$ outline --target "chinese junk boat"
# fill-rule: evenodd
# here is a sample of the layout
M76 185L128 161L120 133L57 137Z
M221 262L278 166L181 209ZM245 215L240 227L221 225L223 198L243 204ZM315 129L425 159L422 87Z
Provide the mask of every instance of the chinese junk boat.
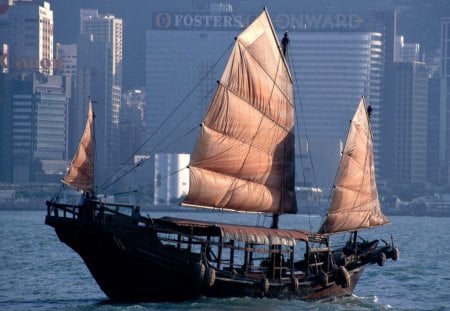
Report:
M52 226L60 239L80 255L103 292L113 301L171 301L205 297L266 297L310 300L334 298L351 294L366 266L376 263L382 266L387 258L398 259L399 251L392 243L358 239L357 230L388 224L389 220L381 213L375 181L371 131L365 102L362 98L352 120L336 181L328 213L318 232L278 228L278 216L297 213L294 185L294 111L293 84L284 54L288 41L287 37L279 44L268 14L266 10L238 36L224 72L203 122L190 164L190 190L182 204L212 209L217 212L224 210L273 214L271 227L238 225L167 217L159 218L141 216L137 206L102 202L94 191L94 177L93 114L90 102L87 124L77 152L63 182L84 192L84 201L78 205L65 204L55 199L47 202L46 224ZM348 243L332 249L331 236L337 233L351 233Z

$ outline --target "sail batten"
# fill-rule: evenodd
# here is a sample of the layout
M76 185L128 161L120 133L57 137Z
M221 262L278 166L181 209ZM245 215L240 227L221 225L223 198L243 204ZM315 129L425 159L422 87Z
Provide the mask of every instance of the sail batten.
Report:
M372 136L364 98L362 98L352 120L341 160L329 209L326 218L318 233L333 233L351 231L383 225L389 223L388 218L382 213L377 191L375 177Z
M81 191L92 193L94 192L94 154L95 150L94 145L94 117L91 100L89 100L87 120L83 134L80 140L76 154L70 164L69 169L62 182Z
M202 124L201 130L190 163L190 190L182 204L192 206L215 208L248 212L277 213L295 213L297 209L294 188L294 107L292 79L281 51L267 13L263 12L252 24L237 37L227 64Z

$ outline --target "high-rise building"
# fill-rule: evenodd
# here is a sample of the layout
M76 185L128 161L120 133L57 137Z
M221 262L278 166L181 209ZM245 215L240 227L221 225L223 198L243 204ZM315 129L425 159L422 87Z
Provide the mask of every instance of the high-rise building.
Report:
M134 154L139 151L144 141L145 125L144 111L145 107L145 91L138 89L127 91L122 96L122 103L120 113L120 122L121 144L120 142L121 150L121 163L132 163L133 157Z
M0 70L0 146L2 146L0 149L0 182L11 182L12 178L12 107L11 103L12 83L10 75Z
M432 76L428 81L428 89L427 124L427 181L436 186L442 185L441 167L439 159L439 122L440 116L439 112L440 106L440 86L441 81L439 76Z
M398 185L425 185L427 174L426 170L427 166L427 116L428 94L428 81L427 68L424 63L414 62L397 62L395 65L394 88L395 92L394 101L394 116L395 120L394 145L394 158L395 168L390 178Z
M372 31L369 24L364 24L364 19L354 15L291 14L285 11L271 14L279 39L287 29L290 37L289 60L292 74L299 88L296 94L298 119L308 130L310 141L309 146L313 156L323 151L314 149L329 143L334 147L333 160L316 163L315 168L324 171L318 174L318 184L328 186L333 182L340 156L340 147L347 133L348 125L361 96L365 95L373 110L372 124L375 134L375 158L379 159L380 118L383 90L384 60L386 41L384 31ZM146 115L149 143L147 153L161 152L188 153L192 151L197 133L196 129L202 118L215 88L215 81L219 80L234 37L252 20L251 15L228 8L224 13L221 8L193 12L153 12L151 29L147 31L146 72ZM379 17L375 16L370 21L383 24ZM185 61L187 54L190 61Z
M24 79L16 79L12 80L10 85L12 88L11 99L10 103L12 106L12 122L11 126L12 134L12 183L25 183L32 180L32 174L34 142L33 136L35 127L34 108L33 80L28 77Z
M395 49L395 54L394 58L396 62L417 62L421 61L420 56L420 44L416 43L405 43L404 41L404 37L402 36L396 36Z
M192 151L197 134L195 130L201 122L203 116L216 85L215 81L219 78L224 67L226 59L222 58L222 62L213 66L233 42L236 31L219 31L167 30L157 28L147 31L146 80L146 106L147 136L150 140L146 147L148 153L161 152L188 153ZM167 142L179 140L176 144L167 147ZM180 133L191 133L187 136L180 138ZM189 61L178 61L187 57L189 57ZM191 95L186 97L194 90Z
M78 107L77 102L77 89L76 85L77 77L76 73L77 67L77 44L68 44L64 45L57 43L56 49L55 72L64 77L66 86L66 94L68 98L67 113L67 122L66 126L67 130L67 142L68 146L67 151L67 156L70 158L76 151L77 143L81 137L75 135L76 128L73 123L76 118L79 114L77 110Z
M393 149L394 139L393 135L395 122L394 113L394 62L396 51L396 46L395 41L397 25L397 15L395 10L389 10L387 11L374 11L369 14L369 24L368 28L372 31L378 32L382 34L382 40L384 48L384 68L382 80L380 106L379 119L379 132L374 136L379 138L379 151L376 155L376 161L377 173L381 178L378 179L389 181L389 176L394 169L395 164L393 160Z
M441 77L440 114L439 149L439 161L441 165L443 173L442 175L444 178L443 183L448 185L450 180L450 17L441 19L441 66L440 75Z
M77 54L77 48L76 44L59 44L58 42L56 50L57 56L56 54L55 66L58 67L54 69L59 71L58 72L66 77L70 77L71 80L76 80Z
M96 118L97 166L97 176L100 183L111 176L111 172L114 172L119 165L119 118L121 99L122 75L122 20L111 15L100 15L97 10L80 10L80 28L81 32L77 44L77 97L75 111L71 118L73 129L71 137L73 137L71 144L81 135L87 110L87 103L90 96L94 102L93 108Z
M80 12L80 34L92 35L94 42L107 42L111 49L112 75L114 83L117 87L122 87L122 63L123 57L122 53L123 47L123 30L122 19L121 19L109 14L105 15L100 15L97 10L87 9L89 10L81 9Z
M67 139L66 120L68 99L66 95L66 86L64 77L60 75L45 77L42 81L36 80L34 84L34 113L35 117L34 142L34 148L33 157L42 161L51 160L58 160L65 163L67 155Z
M10 33L9 38L10 53L9 57L10 67L12 71L37 71L49 75L53 75L53 66L54 58L53 51L54 47L53 38L53 13L48 2L44 1L33 0L31 1L15 1L9 9L9 29Z
M379 124L380 104L384 64L382 38L381 33L361 32L289 32L291 40L290 58L292 71L295 73L299 87L298 110L298 119L306 130L311 141L310 147L313 156L323 154L323 150L314 150L314 147L329 146L332 139L335 143L330 144L336 146L334 153L335 161L327 161L320 164L320 170L316 170L319 186L331 186L337 167L340 156L339 142L345 139L348 129L348 122L352 117L361 96L365 96L373 111L371 119L375 138L374 143L376 160L379 149Z
M9 1L6 19L0 19L1 31L7 26L7 32L0 35L2 43L2 52L4 52L6 43L6 53L2 53L2 66L5 107L1 112L3 121L1 130L1 134L5 139L3 158L10 156L7 180L11 182L27 182L36 180L37 173L42 172L42 161L59 161L61 165L65 165L67 150L67 129L66 110L68 93L65 87L65 78L55 75L55 67L53 33L53 13L48 2L40 0L25 1Z

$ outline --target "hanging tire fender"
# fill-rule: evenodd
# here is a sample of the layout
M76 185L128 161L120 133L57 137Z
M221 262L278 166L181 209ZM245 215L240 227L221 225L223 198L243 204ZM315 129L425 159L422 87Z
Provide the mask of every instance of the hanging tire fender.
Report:
M328 283L328 276L326 272L322 271L317 275L317 278L319 283L322 287L326 287Z
M292 288L296 291L298 291L299 287L299 282L297 278L293 277L292 282Z
M261 289L263 294L267 293L269 289L270 285L269 280L267 278L263 278L262 280L261 278L260 285Z
M216 277L216 272L214 268L208 267L207 267L204 274L203 283L206 287L211 287L214 285Z
M379 252L377 256L376 261L379 266L383 266L385 264L386 258L386 254L383 252Z
M197 263L193 265L193 279L194 283L196 286L200 286L201 285L203 280L204 280L205 275L205 271L206 269L204 264L200 262Z
M390 257L395 261L397 261L398 260L400 256L400 252L399 248L395 247L391 250L390 255Z
M348 271L344 266L340 266L335 275L335 280L336 284L341 286L342 288L346 288L350 287L351 283L351 280L350 275Z

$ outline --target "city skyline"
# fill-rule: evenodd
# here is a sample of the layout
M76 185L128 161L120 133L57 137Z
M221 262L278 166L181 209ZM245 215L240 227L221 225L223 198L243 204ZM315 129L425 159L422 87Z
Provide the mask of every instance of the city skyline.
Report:
M133 126L123 125L133 132L133 141L146 142L158 130L164 133L162 137L153 136L152 147L140 150L140 154L158 153L153 144L168 143L167 136L176 127L184 133L191 131L200 121L206 109L214 83L219 77L223 65L215 62L225 55L235 33L248 23L259 8L245 1L230 1L226 4L210 1L154 3L144 5L137 19L130 18L137 8L112 1L110 12L104 4L94 1L88 6L76 2L63 9L59 0L49 1L55 21L51 30L54 48L29 67L49 76L64 73L65 83L71 86L62 92L67 99L68 128L64 128L66 141L71 145L78 140L85 114L86 97L90 96L105 105L99 112L105 139L100 158L104 159L104 180L115 166L120 167L118 159L127 161L130 150L121 150L122 142L127 140L127 132L122 130L120 123L124 94L133 90L142 90L146 100L140 107L130 107L128 114L141 114L140 122L146 125L146 129L137 134ZM436 72L439 53L434 47L441 38L438 34L424 44L412 41L411 31L401 32L401 27L386 28L388 18L378 14L379 6L369 7L358 6L347 10L338 5L325 5L323 12L316 4L303 11L291 11L298 6L282 1L271 10L279 39L284 31L289 31L293 51L289 59L298 71L301 93L298 100L305 104L302 118L307 118L304 124L316 133L323 132L322 138L336 137L337 141L326 141L335 148L336 159L328 159L329 167L324 179L331 179L339 155L340 141L345 134L345 124L358 97L365 94L373 108L372 124L375 134L375 158L381 162L381 175L390 169L386 164L386 153L382 152L385 137L390 135L387 116L389 111L396 112L389 105L394 104L392 90L383 85L383 71L388 74L391 62L428 62L424 70L430 75ZM199 91L187 104L199 106L191 112L189 107L179 112L183 118L192 113L186 125L173 120L166 128L159 127L161 123L192 89L198 87ZM189 153L197 132L193 131L173 147L158 152ZM64 25L57 19L75 4L78 8L78 23L70 22L73 14L68 14ZM19 58L9 45L10 69L16 69ZM317 127L313 112L321 115L328 129ZM322 61L318 55L328 48L335 53L336 61L324 54ZM330 99L320 103L311 99L327 92ZM333 89L334 79L341 85L341 101L336 101L340 93ZM322 143L310 141L308 148L313 151ZM33 151L37 160L45 153L42 148ZM127 143L127 149L141 149L138 143ZM109 28L107 19L120 24L119 28ZM396 9L400 12L409 11L402 7L390 7L386 12ZM129 28L139 22L146 26L133 30ZM126 42L134 42L140 37L138 45L131 48ZM5 29L5 16L1 16L0 29ZM349 94L342 86L347 84L354 89ZM422 140L415 148L422 150L424 145ZM346 79L345 74L353 75L355 79ZM354 53L360 47L360 56L356 57ZM337 61L344 73L338 73ZM117 151L117 156L110 152L111 147ZM324 68L330 68L330 74L326 75ZM175 132L174 141L182 134ZM74 63L76 57L76 72L72 71ZM139 70L134 70L136 63L140 63ZM205 83L195 84L206 77ZM397 17L397 23L401 25L401 17ZM104 42L110 42L104 51ZM337 128L332 126L331 122L339 124ZM424 183L420 181L409 180L413 183ZM446 182L446 177L437 182ZM77 40L71 40L76 33ZM329 58L329 65L323 62ZM314 71L319 72L314 79ZM21 62L26 69L27 63ZM422 115L422 121L428 116ZM325 85L326 79L331 83Z

